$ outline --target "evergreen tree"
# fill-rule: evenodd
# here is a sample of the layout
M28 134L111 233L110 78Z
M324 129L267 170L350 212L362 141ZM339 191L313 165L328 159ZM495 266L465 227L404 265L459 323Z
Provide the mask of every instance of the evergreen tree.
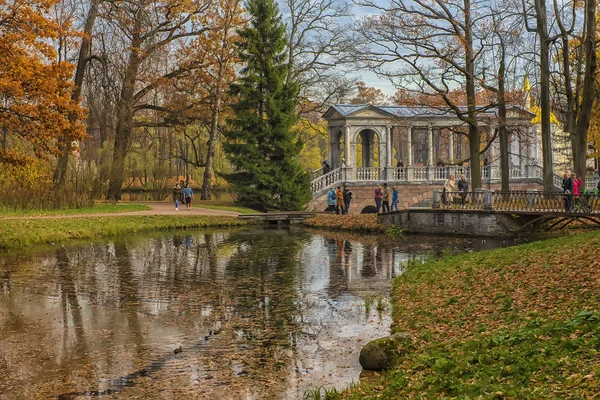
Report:
M297 210L310 200L309 174L300 167L298 157L303 144L292 129L296 121L298 85L286 81L289 66L286 62L286 44L285 29L276 3L272 0L248 0L247 8L251 16L250 24L238 33L242 39L238 45L243 66L239 81L231 87L230 91L237 101L233 108L234 117L229 122L228 130L224 133L225 139L224 148L234 171L224 176L241 201L262 210Z

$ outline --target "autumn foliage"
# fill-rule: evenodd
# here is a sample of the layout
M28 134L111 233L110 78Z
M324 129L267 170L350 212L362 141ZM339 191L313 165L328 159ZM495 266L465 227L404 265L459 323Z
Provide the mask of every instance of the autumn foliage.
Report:
M49 42L60 35L69 36L75 35L68 27L60 26L48 18L49 8L58 2L54 0L12 1L0 0L0 92L1 96L0 111L0 163L23 167L34 162L35 158L45 157L56 152L56 139L63 135L76 139L83 139L85 132L81 121L83 117L83 110L79 104L71 100L73 66L67 62L57 62L56 51ZM69 120L69 115L76 116L75 120Z

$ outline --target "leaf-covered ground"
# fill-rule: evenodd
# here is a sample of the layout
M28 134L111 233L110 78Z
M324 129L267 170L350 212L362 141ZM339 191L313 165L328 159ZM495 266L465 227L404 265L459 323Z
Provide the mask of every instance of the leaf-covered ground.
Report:
M389 228L378 223L376 214L343 215L319 214L314 217L305 220L303 224L308 227L313 228L318 228L339 231L370 232L368 233L383 233L387 232Z
M382 382L363 384L344 393L344 398L473 398L492 399L595 398L600 392L600 233L596 231L508 248L460 255L414 267L398 278L393 289L394 311L393 332L412 332L415 338L415 350L406 355L396 369L385 374Z

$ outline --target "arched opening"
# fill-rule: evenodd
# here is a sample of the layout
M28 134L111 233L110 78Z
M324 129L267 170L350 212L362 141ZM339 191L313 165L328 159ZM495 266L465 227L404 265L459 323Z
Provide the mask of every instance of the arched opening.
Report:
M372 167L376 168L380 166L379 147L379 137L375 131L369 129L365 129L360 132L357 137L356 148L356 166L360 168L368 168Z
M329 160L331 168L340 168L347 159L345 152L345 147L344 134L340 129L332 133L332 141L330 142L331 150L331 159Z

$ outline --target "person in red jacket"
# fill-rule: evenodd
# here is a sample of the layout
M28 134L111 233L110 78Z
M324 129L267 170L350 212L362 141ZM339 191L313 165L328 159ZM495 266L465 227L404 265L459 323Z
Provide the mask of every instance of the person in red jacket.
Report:
M381 187L378 185L375 190L375 194L376 212L379 213L381 208L382 203L382 199L383 193Z

